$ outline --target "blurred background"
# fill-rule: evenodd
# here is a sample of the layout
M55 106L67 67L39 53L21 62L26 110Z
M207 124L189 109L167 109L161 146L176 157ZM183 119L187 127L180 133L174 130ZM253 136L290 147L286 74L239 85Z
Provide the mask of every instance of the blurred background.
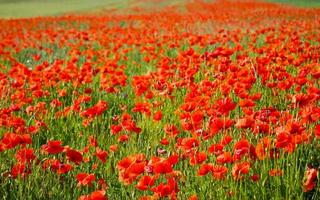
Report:
M108 7L109 8L114 8L116 9L126 5L126 4L130 3L130 0L0 0L0 17L7 18L33 17L38 16L50 16L59 15L65 13L75 13L88 12Z
M190 1L197 1L195 0L0 0L0 18L22 18L42 16L54 16L68 13L75 14L91 13L95 13L100 11L100 13L117 10L118 11L127 12L129 8L144 8L170 6L181 5L185 2ZM264 0L267 1L282 3L287 3L298 6L309 7L320 7L320 0ZM202 0L205 1L216 1L214 0Z

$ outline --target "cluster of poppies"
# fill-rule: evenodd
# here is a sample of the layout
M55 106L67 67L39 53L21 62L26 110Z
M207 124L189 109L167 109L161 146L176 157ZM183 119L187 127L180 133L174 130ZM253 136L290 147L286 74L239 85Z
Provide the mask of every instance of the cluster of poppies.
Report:
M115 12L93 15L48 17L0 21L0 183L20 179L27 182L41 170L59 177L70 178L75 183L69 187L86 188L86 192L76 197L80 200L96 200L124 198L116 195L128 194L127 198L154 199L167 198L171 199L186 198L196 200L200 195L193 192L182 194L188 190L186 184L197 189L200 180L212 182L259 183L264 176L286 178L287 169L282 165L289 157L301 155L301 150L310 156L312 152L319 152L320 126L320 10L298 8L277 4L252 1L216 1L212 2L192 1L177 6L165 7L151 13L132 9L131 15ZM299 182L301 191L310 192L317 190L320 160L305 158L300 160L303 166L293 173L301 174ZM226 186L227 197L237 196L240 192ZM119 194L112 189L116 186L127 192ZM71 194L75 191L64 191Z

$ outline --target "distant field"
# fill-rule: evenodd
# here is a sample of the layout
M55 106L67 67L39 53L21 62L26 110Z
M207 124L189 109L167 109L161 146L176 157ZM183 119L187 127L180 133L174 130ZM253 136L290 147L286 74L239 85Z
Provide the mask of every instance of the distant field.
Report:
M275 2L284 3L290 4L303 7L320 7L320 0L271 0L271 2Z
M5 18L23 18L41 16L54 16L63 14L68 13L85 13L98 12L104 10L116 10L120 11L127 12L126 8L133 8L134 11L137 7L147 9L154 8L158 8L166 6L181 4L192 0L174 0L168 1L158 0L143 0L139 1L131 0L11 0L0 0L0 17Z
M13 1L5 0L0 0L0 17L9 18L31 17L38 16L44 16L59 15L64 13L75 12L80 12L94 10L98 9L102 7L116 8L120 8L130 2L129 0L79 0L21 0L11 0Z
M188 0L158 1L154 0L136 1L130 0L0 0L0 18L23 18L41 16L54 16L63 14L68 13L77 13L97 11L105 9L115 9L119 10L131 7L131 8L138 7L150 8L150 7L181 4L190 1ZM298 6L307 7L320 7L320 0L268 0L272 2L286 3ZM203 0L206 2L211 2L208 0Z

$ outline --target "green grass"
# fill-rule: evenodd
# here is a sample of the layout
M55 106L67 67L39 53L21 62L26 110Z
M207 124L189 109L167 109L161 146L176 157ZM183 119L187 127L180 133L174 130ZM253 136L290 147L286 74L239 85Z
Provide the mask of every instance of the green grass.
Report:
M16 0L12 1L4 0L0 0L0 17L5 18L20 18L42 16L51 16L60 15L66 13L77 13L81 12L86 11L98 10L102 8L111 8L109 9L120 8L126 6L129 0L120 0L122 1L114 0Z
M279 3L290 4L295 6L304 7L320 7L320 0L270 0L268 1Z

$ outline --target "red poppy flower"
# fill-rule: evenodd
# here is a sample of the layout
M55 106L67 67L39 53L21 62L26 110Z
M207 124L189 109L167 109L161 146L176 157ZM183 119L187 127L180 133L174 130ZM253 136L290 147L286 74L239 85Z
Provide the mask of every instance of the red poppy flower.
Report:
M98 159L102 162L105 163L108 156L108 153L106 151L102 150L101 149L97 147L96 149L96 153L95 154Z
M144 154L137 154L135 155L134 155L126 157L119 161L117 167L119 171L119 181L120 181L127 185L132 183L137 177L145 171L146 163L147 165Z
M142 176L139 180L136 186L136 188L143 191L148 189L148 188L153 186L157 178L156 177L146 176Z
M4 149L10 149L15 147L20 144L31 144L32 142L31 138L29 134L23 134L23 135L12 133L5 133L0 141L0 145L1 143Z
M175 125L170 124L166 124L168 125L165 125L164 130L166 134L170 137L175 137L179 134L179 130L178 129Z
M17 160L18 161L22 163L26 162L30 162L36 158L36 157L32 148L26 149L27 148L22 148L24 149L21 149L17 151L15 156Z
M151 188L151 191L158 195L160 197L166 197L171 195L174 194L179 191L178 188L177 182L176 182L175 178L167 178L167 184L161 183L157 186L153 188Z
M118 150L118 146L116 145L111 145L109 148L110 151L112 152L116 152Z
M154 164L153 165L153 172L155 173L164 174L169 173L173 171L172 166L173 165L169 162L167 161L163 161L161 162L157 162Z
M168 156L167 160L171 165L176 165L179 161L179 155L175 153L176 154L172 154L169 158Z
M291 142L292 141L292 137L287 133L285 132L281 132L281 133L277 135L276 144L276 148L284 148L288 146Z
M158 111L154 113L153 120L156 121L160 121L162 118L162 112L160 111Z
M92 135L91 134L88 138L89 142L89 145L92 147L97 147L98 146L98 142L96 138Z
M235 127L240 128L251 128L253 126L254 122L254 120L250 117L246 117L238 120L237 121L235 125Z
M162 145L168 145L169 143L168 139L166 138L162 138L160 142Z
M112 135L116 135L118 133L122 130L122 126L120 125L111 125L111 126L110 130L111 128L111 133Z
M51 159L53 160L49 160L50 166L51 164L51 169L55 171L56 171L57 174L65 174L72 170L73 169L72 165L68 164L64 164L60 162L60 161L56 159ZM45 167L44 165L43 167Z
M283 170L277 169L273 169L269 170L269 175L272 176L281 176L283 174Z
M103 101L99 101L97 104L90 108L89 108L79 114L83 117L92 118L96 116L101 115L108 107L108 106L107 102Z
M23 178L29 175L31 172L30 168L26 165L28 164L22 163L18 163L14 165L11 169L11 173L10 173L13 178L17 178L19 176Z
M124 135L120 135L118 138L118 142L125 142L129 140L129 136L125 134Z
M259 143L258 143L255 148L256 154L257 156L260 160L264 160L266 157L267 156L266 151L264 145L265 144Z
M84 185L83 186L91 185L92 182L95 181L95 176L94 174L80 173L79 172L76 177L78 181L78 186Z
M231 163L233 162L233 160L231 152L224 152L218 156L217 157L216 161L218 164Z
M151 110L150 109L151 105L148 103L136 103L134 108L132 110L133 112L137 112L144 113L148 116L152 115L151 114Z
M41 148L45 151L50 154L57 154L63 152L64 148L65 147L61 146L62 142L60 140L57 140L53 141L48 141L48 143L44 145L43 144Z
M250 152L250 146L251 146L249 142L245 139L242 139L234 145L234 158L235 160L239 160L246 154Z
M78 165L82 162L83 162L83 157L81 153L79 151L68 148L67 147L66 154L68 160L73 162Z
M233 121L229 119L212 118L209 123L209 130L210 134L214 135L220 131L221 130L226 129L232 126L233 125Z
M204 162L207 158L207 156L205 152L198 152L190 156L190 164L193 165L200 164Z
M245 161L244 162L238 163L236 163L232 169L232 174L234 178L235 179L237 180L243 178L242 175L244 174L248 174L250 169L250 165L251 166L249 162Z
M199 177L200 176L203 176L209 173L210 171L211 173L213 169L213 165L211 164L205 164L201 165L197 173Z
M255 182L259 181L260 177L258 174L254 174L250 177L253 182Z
M214 144L210 146L208 150L209 153L212 153L216 155L220 155L223 151L224 145L220 144Z
M140 163L135 163L131 165L127 168L126 173L134 175L138 175L143 173L145 170L146 163L144 162L138 162Z
M220 165L216 165L218 166L213 166L212 171L212 176L216 179L220 180L224 179L228 171L228 168L224 166Z
M249 99L243 99L245 100L240 100L239 102L239 106L242 107L251 107L255 106L255 102Z
M124 158L118 162L117 167L119 170L127 169L134 161L134 158L130 157L125 157L127 158Z
M96 191L95 191L88 195L83 195L78 198L78 200L107 200L107 197L105 195L106 192L103 190L98 190Z
M318 170L314 168L310 168L308 167L305 173L305 181L303 183L303 191L306 192L313 190L316 186L317 184Z
M234 110L236 106L236 105L231 99L227 97L228 98L221 99L216 102L217 111L222 115L228 115L230 111Z
M183 149L188 150L189 150L193 148L198 147L200 143L199 143L198 139L194 138L185 138L182 140L182 144L181 144L183 148Z
M220 144L224 146L228 145L230 142L231 144L231 142L233 139L233 137L229 135L226 135L221 139Z

